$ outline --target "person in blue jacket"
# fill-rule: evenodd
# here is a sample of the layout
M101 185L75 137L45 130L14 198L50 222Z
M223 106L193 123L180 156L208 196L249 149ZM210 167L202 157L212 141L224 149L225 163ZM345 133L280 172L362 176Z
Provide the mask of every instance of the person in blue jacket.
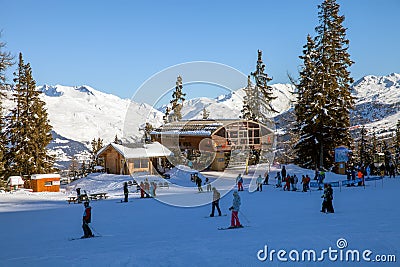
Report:
M235 190L233 193L233 201L232 206L228 209L232 211L231 222L231 226L228 228L236 228L243 227L240 222L238 217L238 213L240 208L241 202L240 195L239 197L238 191Z

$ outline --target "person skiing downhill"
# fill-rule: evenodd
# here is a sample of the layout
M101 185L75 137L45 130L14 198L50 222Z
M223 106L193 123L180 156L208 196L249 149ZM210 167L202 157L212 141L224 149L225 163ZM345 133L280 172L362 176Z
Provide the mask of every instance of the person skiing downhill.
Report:
M81 237L84 238L89 238L94 236L89 226L89 223L91 223L91 208L88 201L85 201L84 204L85 209L84 211L82 221L83 219L82 229L83 227L84 235Z
M240 195L239 197L238 191L235 190L233 193L233 201L232 206L228 209L232 211L231 220L231 226L228 228L238 228L243 227L240 222L238 217L238 213L240 208L241 202Z

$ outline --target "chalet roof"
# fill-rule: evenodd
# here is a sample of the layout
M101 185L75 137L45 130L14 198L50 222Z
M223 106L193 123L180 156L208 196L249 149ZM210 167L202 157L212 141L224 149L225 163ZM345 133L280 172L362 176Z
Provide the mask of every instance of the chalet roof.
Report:
M102 154L110 147L114 148L114 149L126 159L144 158L159 157L171 156L173 153L167 148L158 142L154 142L149 144L144 144L142 147L132 148L118 144L114 143L111 143L99 150L97 154L98 158Z
M31 179L34 180L44 179L51 178L60 178L60 175L58 174L33 174L32 176L31 174Z
M151 132L152 135L157 134L172 134L170 135L182 134L194 136L211 136L216 130L225 125L233 123L243 121L236 119L219 119L217 120L183 120L169 123L165 124Z

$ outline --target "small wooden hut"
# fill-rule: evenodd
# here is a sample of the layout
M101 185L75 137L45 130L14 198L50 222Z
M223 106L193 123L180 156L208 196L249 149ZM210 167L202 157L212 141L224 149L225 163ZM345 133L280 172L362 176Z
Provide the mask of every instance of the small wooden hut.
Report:
M169 149L157 142L154 142L149 144L144 144L139 147L134 148L114 143L109 144L98 151L97 156L103 159L104 163L104 167L107 173L116 174L121 174L125 175L134 173L135 172L148 172L153 175L153 168L158 168L159 162L167 157L172 155L172 153Z
M30 186L34 193L35 192L59 192L60 190L60 175L58 174L35 174L31 176Z

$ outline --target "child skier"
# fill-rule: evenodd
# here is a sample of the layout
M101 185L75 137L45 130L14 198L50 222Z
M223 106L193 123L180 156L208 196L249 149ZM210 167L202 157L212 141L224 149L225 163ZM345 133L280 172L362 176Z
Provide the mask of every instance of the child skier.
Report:
M235 190L233 194L233 203L231 207L228 209L232 211L231 220L231 226L228 228L238 228L243 227L240 223L238 216L239 209L241 204L241 200L237 190Z
M81 237L84 238L89 238L94 236L89 226L89 223L91 223L91 208L88 201L85 201L84 204L85 209L83 215L83 222L82 226L84 233L85 234Z

